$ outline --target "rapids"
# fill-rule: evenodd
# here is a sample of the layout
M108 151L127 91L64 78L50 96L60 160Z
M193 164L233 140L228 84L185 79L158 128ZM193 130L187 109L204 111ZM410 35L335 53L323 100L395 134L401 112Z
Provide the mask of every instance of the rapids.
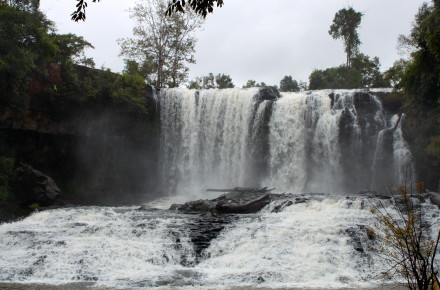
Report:
M296 202L294 196L272 203L257 214L234 216L222 216L228 221L222 224L218 219L213 223L212 217L177 213L166 210L144 210L133 207L120 208L100 207L89 207L54 209L36 213L21 221L0 225L0 282L61 285L76 282L87 282L93 286L119 288L159 287L227 289L235 287L302 288L364 288L392 282L371 277L382 271L386 265L368 248L376 242L368 236L368 229L376 222L370 209L376 199L358 195L344 197L320 194L316 195L303 195L306 201ZM423 206L428 218L434 221L440 221L437 207L428 203ZM205 244L199 252L196 247L204 237ZM218 231L214 234L207 234L216 224ZM290 206L282 206L287 199L295 203Z

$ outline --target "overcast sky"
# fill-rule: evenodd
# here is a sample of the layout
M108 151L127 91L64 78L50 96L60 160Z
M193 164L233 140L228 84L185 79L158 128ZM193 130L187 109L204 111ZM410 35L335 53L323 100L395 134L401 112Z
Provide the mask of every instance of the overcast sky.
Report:
M408 34L418 7L425 1L419 0L232 0L224 0L225 4L222 8L216 8L213 14L208 15L202 30L197 33L198 40L195 56L197 63L190 66L190 79L210 73L228 73L236 86L241 86L251 79L271 85L278 85L283 76L291 75L294 79L308 81L308 77L314 69L322 69L343 64L345 60L344 48L341 40L333 40L328 31L335 14L339 9L350 6L364 14L359 31L361 42L360 51L372 57L379 56L383 71L399 58L396 48L398 34ZM98 3L89 3L86 22L76 23L70 20L70 14L74 9L76 0L41 0L41 10L46 13L49 19L55 22L59 33L73 33L82 36L94 45L95 49L87 51L87 56L94 58L97 67L105 66L115 72L120 72L123 68L123 60L119 55L120 49L116 40L125 37L130 37L134 23L129 16L128 10L137 1L133 0L103 0Z

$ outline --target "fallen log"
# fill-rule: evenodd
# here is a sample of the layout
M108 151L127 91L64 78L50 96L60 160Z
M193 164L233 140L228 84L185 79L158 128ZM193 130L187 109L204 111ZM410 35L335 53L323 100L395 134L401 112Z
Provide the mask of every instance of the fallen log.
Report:
M269 192L275 189L276 188L268 189L267 187L259 188L241 187L236 187L232 189L214 189L210 188L205 190L208 192L244 192L242 193L249 192L257 192L262 193Z

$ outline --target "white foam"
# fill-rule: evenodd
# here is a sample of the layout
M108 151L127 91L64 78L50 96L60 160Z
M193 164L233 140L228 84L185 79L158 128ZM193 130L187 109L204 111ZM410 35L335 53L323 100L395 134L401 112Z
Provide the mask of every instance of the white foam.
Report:
M259 286L271 288L283 287L314 288L318 287L335 288L349 287L354 288L368 287L389 281L364 278L381 272L387 266L368 250L372 242L367 235L367 229L375 223L375 217L369 212L374 200L363 197L342 198L327 196L320 197L306 196L313 199L286 207L280 212L271 212L284 201L274 202L259 214L245 215L225 228L203 253L200 263L196 264L194 247L191 241L188 225L193 216L160 211L145 211L134 208L101 208L97 207L58 209L37 213L19 222L0 225L0 282L61 284L92 281L95 286L118 287L187 287L193 289L204 287L224 288L231 287L255 287ZM440 219L437 206L425 203L424 208L428 219L437 225L431 230L437 231Z

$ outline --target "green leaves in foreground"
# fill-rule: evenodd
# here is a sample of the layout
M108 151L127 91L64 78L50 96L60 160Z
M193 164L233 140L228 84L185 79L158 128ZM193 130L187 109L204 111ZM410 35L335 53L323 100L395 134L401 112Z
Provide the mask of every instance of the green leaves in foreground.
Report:
M392 203L391 209L380 202L379 204L372 209L372 213L376 215L377 219L376 227L370 235L375 237L379 244L378 248L373 248L388 265L388 269L381 274L391 278L404 278L407 282L407 286L411 289L427 290L436 279L438 272L434 263L440 236L440 232L436 234L434 239L431 233L432 230L429 217L426 216L421 203L422 199L422 193L425 191L423 182L416 186L417 190L417 194L413 194L411 189L405 186L400 186L396 189L400 196ZM391 188L389 190L391 194Z

